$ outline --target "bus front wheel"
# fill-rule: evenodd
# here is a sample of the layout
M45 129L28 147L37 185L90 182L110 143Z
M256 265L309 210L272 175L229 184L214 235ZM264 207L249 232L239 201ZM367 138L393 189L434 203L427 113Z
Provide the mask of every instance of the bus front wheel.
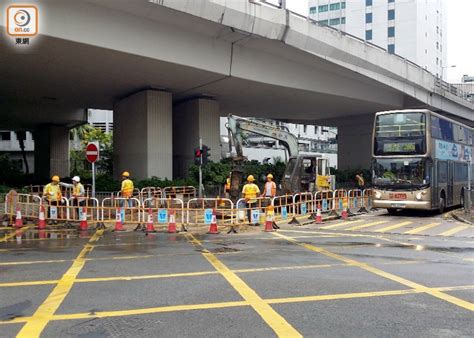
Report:
M391 208L387 208L388 213L391 215L397 215L398 213L398 209Z

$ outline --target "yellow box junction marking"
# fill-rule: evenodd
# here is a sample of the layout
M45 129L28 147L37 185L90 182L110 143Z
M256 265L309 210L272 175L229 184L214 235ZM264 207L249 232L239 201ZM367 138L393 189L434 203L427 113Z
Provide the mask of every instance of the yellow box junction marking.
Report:
M380 229L374 230L374 232L383 232L390 231L395 229L400 228L404 226L412 224L414 222L408 221L404 222L402 222L397 224L385 227Z
M470 228L470 226L461 225L454 228L441 233L439 236L443 236L445 237L453 235L466 229Z
M164 274L149 275L129 276L100 277L90 278L76 278L74 283L90 283L99 282L122 281L129 281L151 279L173 278L190 277L209 275L215 275L220 272L213 270L211 271L203 271L182 273ZM273 271L291 270L314 269L337 267L346 267L352 265L340 263L342 264L329 264L307 265L286 266L280 267L271 267L257 268L241 269L231 270L235 273L249 273ZM40 281L8 282L0 283L0 287L13 287L24 286L47 285L57 284L60 280L44 280ZM416 264L422 261L391 261L393 262L382 263L380 264L387 265Z
M474 304L456 297L443 293L435 289L427 287L399 276L387 272L369 265L369 264L360 262L329 251L327 250L313 245L300 242L290 237L277 233L271 233L274 235L285 239L295 244L303 247L311 251L322 254L328 257L350 264L377 275L419 291L451 303L470 311L474 311Z
M404 234L417 234L421 232L435 227L441 224L442 223L431 223L429 224L404 232Z
M39 337L46 326L65 298L72 288L76 278L85 264L85 256L93 250L93 246L91 243L96 241L103 235L103 230L98 230L91 238L81 251L70 267L58 282L56 286L45 300L37 309L33 315L26 323L24 327L20 331L16 337Z
M261 317L275 332L278 336L291 337L302 337L302 335L294 328L278 313L267 303L252 289L236 274L233 272L214 255L208 251L204 249L202 254L208 261L227 281L245 300ZM201 243L191 234L186 236L190 242L197 246L202 247Z
M182 273L164 274L149 275L129 276L100 277L90 278L76 278L74 283L90 283L99 282L122 281L129 281L151 279L173 278L190 277L209 275L215 275L220 272L213 270L211 271L203 271ZM312 269L316 269L338 267L346 267L353 266L350 264L328 264L306 265L287 266L279 267L265 267L259 268L237 269L231 271L235 273L249 273L273 271L293 270ZM8 282L0 283L0 287L15 287L24 286L47 285L57 284L60 280L42 280L40 281ZM414 261L395 261L380 263L382 265L398 265L417 264L424 261L412 260Z
M353 230L358 230L373 226L386 223L389 221L374 221L376 222L372 222L365 224L361 225L352 227L344 230L355 231Z
M234 301L230 302L211 303L182 305L174 305L158 307L146 308L123 310L105 311L53 315L50 320L52 321L63 320L91 319L94 318L119 317L124 316L150 314L198 310L250 306L247 301ZM280 304L304 302L311 302L360 298L392 296L410 294L418 294L425 291L412 289L406 289L402 290L393 290L369 292L348 293L338 294L322 295L282 298L268 299L262 300L269 304ZM437 287L432 289L440 292L447 291L470 290L474 290L474 285L460 285L462 286ZM8 324L23 323L29 321L33 317L19 317L8 321L0 321L0 325Z

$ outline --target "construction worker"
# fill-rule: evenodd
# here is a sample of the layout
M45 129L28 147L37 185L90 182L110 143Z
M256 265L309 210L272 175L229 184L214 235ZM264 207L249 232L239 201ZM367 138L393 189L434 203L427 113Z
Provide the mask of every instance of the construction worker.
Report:
M224 186L225 197L229 199L231 187L231 174L232 174L231 172L227 178L226 177L226 182Z
M61 181L60 180L59 176L55 175L53 177L52 175L51 183L48 184L44 187L43 192L43 198L46 200L50 207L48 209L48 218L51 218L51 206L55 206L57 208L62 202L62 195L59 183ZM54 220L54 224L56 224L58 220Z
M253 176L254 175L250 175L246 178L248 183L244 185L242 192L242 195L245 200L246 204L248 221L250 225L251 223L251 211L252 207L256 204L257 200L257 196L261 195L260 194L260 190L259 187L255 184L253 183L255 180ZM254 225L258 226L258 223Z
M356 177L357 184L359 188L359 189L363 189L365 185L365 181L363 177L363 174L361 173L357 174L356 173L355 179Z
M266 177L267 180L266 181L264 188L264 190L261 196L262 197L270 198L270 199L276 196L276 185L274 181L273 180L274 177L273 176L270 172Z
M134 186L133 182L130 178L130 173L126 171L125 170L122 174L121 195L122 198L124 198L128 199L128 204L130 208L132 205L132 201L129 199L133 196ZM124 202L122 206L124 206Z
M85 191L84 187L80 182L80 177L75 175L72 179L72 184L71 184L60 182L60 185L65 187L68 188L72 188L72 206L77 206L77 214L79 220L80 218L80 213L79 208L84 206L85 204Z

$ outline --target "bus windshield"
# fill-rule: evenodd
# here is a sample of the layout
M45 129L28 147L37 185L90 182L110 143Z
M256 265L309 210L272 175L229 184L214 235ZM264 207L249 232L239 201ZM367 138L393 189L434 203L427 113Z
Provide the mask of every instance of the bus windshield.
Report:
M374 155L420 155L426 153L426 114L421 112L401 112L399 113L381 114L376 117L374 151Z
M375 159L373 165L373 181L375 186L397 188L418 188L429 185L429 171L426 167L427 160L421 159L405 158L407 159Z

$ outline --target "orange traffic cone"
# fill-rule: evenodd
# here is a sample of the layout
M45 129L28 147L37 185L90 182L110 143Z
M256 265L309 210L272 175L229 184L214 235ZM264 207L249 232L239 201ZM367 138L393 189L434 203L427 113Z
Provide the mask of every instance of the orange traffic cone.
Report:
M117 208L116 211L116 221L114 231L124 231L123 225L121 208Z
M153 214L151 208L149 208L148 211L148 216L146 228L146 232L155 232L153 221Z
M176 227L175 214L175 210L173 209L169 209L169 218L168 229L168 233L176 233L177 231Z
M213 210L211 222L211 224L208 232L206 233L209 234L219 234L220 232L218 231L217 224L216 212L214 208Z
M39 218L38 225L38 229L44 229L46 228L45 213L45 209L43 205L40 206Z
M318 206L316 215L315 224L323 224L324 222L322 220L321 210L319 206L318 204Z
M266 232L271 232L275 231L274 226L273 228L273 223L274 207L272 206L267 206L266 211L265 229L263 230Z
M346 209L345 206L342 210L341 217L343 220L346 220L348 217L347 207Z
M81 218L79 228L80 226L80 230L85 231L83 230L88 230L87 213L87 208L85 207L83 207L82 210Z
M19 206L17 206L16 214L15 225L16 228L20 228L23 227L23 222L22 217L21 210Z

